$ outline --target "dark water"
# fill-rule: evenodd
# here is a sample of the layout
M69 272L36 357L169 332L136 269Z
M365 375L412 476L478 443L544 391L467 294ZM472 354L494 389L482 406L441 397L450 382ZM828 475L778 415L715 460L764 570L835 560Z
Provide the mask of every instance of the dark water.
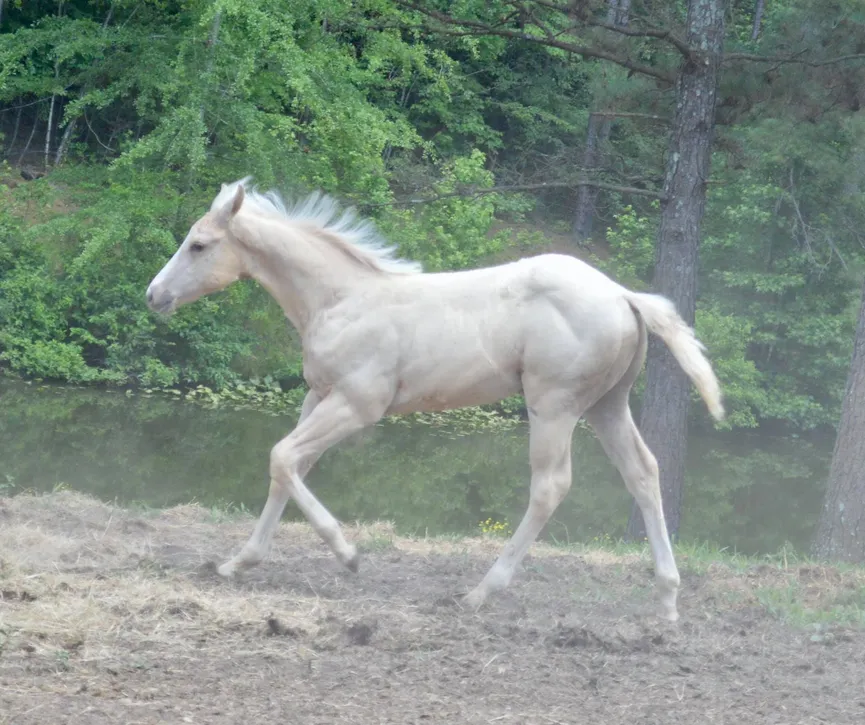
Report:
M242 504L257 514L267 495L269 448L292 428L295 419L248 411L212 410L162 397L127 397L122 393L20 384L0 379L0 489L48 491L60 484L119 503L142 502L156 507L195 501L205 505ZM478 522L490 518L516 525L525 510L528 494L527 430L523 425L512 431L462 433L419 424L382 424L326 453L309 477L309 486L341 521L392 520L401 533L479 533ZM681 539L705 541L749 553L771 553L788 543L803 551L808 547L820 504L830 448L800 441L759 439L705 431L692 435ZM606 534L615 538L624 534L631 501L621 481L590 432L578 429L574 439L574 485L544 536L560 540L587 541ZM285 517L298 518L299 513L290 502Z

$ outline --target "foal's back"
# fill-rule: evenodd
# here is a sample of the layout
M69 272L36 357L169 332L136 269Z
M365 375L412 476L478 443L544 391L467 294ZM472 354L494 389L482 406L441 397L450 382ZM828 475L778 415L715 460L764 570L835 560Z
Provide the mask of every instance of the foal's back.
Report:
M606 378L611 368L620 368L619 357L629 366L638 342L638 322L617 284L585 263L564 255L542 255L495 267L452 273L430 274L394 279L378 290L378 314L369 309L367 315L375 315L382 339L387 338L395 347L394 369L398 382L391 412L440 409L493 402L524 389L524 384L540 381L568 387L579 385L582 381Z

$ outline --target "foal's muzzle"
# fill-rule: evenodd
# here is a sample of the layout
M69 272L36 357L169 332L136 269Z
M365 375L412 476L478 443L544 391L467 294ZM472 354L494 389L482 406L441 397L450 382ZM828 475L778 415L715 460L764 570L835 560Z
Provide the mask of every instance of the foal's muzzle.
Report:
M162 314L171 314L175 306L175 298L169 294L164 292L154 291L153 284L147 288L146 297L147 306L153 311Z

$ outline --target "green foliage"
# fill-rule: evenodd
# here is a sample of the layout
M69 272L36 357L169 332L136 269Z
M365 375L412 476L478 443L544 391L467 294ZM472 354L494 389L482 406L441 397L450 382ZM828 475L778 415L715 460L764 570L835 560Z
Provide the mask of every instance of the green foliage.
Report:
M704 296L713 300L717 313L736 316L747 335L745 352L760 373L757 380L764 394L749 396L752 413L758 420L773 421L798 430L834 424L847 372L855 322L855 278L851 269L860 266L861 248L857 230L865 220L865 205L840 193L851 180L846 172L862 137L840 143L836 124L830 120L819 133L809 129L807 146L790 142L792 129L779 130L775 121L752 127L744 136L758 154L747 172L718 163L720 184L711 195L703 244Z
M609 250L609 259L603 260L594 255L592 261L598 268L608 273L623 285L636 289L645 288L646 281L651 278L655 257L655 241L657 225L657 219L644 215L639 215L632 205L626 205L615 216L615 226L607 229L606 238ZM658 203L652 203L651 210L657 211Z
M498 200L495 194L466 197L455 196L454 192L461 186L470 186L480 189L487 189L493 186L493 175L484 168L485 158L483 153L475 149L466 157L457 157L443 167L440 180L433 185L433 193L447 198L421 205L421 210L392 211L380 221L382 228L400 241L401 251L408 256L423 261L428 271L467 268L475 265L484 258L502 249L506 238L506 233L491 234L490 229L495 220Z
M730 129L721 129L720 150L715 155L700 252L700 281L696 327L718 372L730 414L722 429L765 426L774 431L798 432L834 426L847 374L858 306L859 277L864 265L861 229L865 228L865 203L859 190L865 187L861 164L865 125L858 117L837 111L823 113L802 125L788 106L776 108L770 95L759 116ZM657 215L652 203L619 208L606 235L609 257L594 261L624 284L644 289L651 279ZM781 77L784 94L802 94L803 78L795 88L792 72Z
M735 315L721 313L715 308L700 307L697 312L695 330L698 337L711 353L711 362L722 385L727 413L726 420L715 425L720 429L741 428L756 428L759 424L757 414L766 408L766 394L762 376L752 360L748 358L748 342L752 336L752 331L747 321Z
M0 356L10 369L35 377L83 382L138 382L145 385L190 384L205 381L223 384L235 378L231 365L249 352L254 338L243 322L252 286L238 285L225 292L222 300L210 299L165 321L150 314L141 297L148 282L175 247L171 228L180 212L180 196L172 192L153 193L154 178L138 174L133 181L113 181L106 191L81 184L78 169L56 173L51 185L41 181L25 186L20 194L12 194L8 215L13 219L3 227L15 230L8 242L11 250L0 283ZM14 213L26 214L31 203L48 204L61 196L80 206L23 227ZM64 185L67 179L78 183L76 191Z

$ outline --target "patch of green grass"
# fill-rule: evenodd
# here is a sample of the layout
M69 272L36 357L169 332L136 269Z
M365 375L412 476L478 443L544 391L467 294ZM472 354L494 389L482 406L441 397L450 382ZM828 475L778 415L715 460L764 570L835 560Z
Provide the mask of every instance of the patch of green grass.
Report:
M813 641L825 641L825 628L830 625L865 627L865 586L833 593L813 604L809 603L801 584L796 581L791 581L784 586L765 586L757 588L755 592L758 601L768 612L782 621L798 628L814 628L818 638L811 637Z
M865 627L865 569L861 566L838 562L828 566L799 552L787 542L776 552L759 556L750 556L706 542L680 542L674 545L674 553L680 573L712 577L712 571L721 572L721 578L731 575L746 577L750 585L743 589L720 590L715 594L729 606L740 606L744 601L755 601L772 616L792 626L803 629L815 628L814 641L831 643L833 637L826 633L834 626ZM624 559L619 564L610 563L611 571L623 576L629 566L624 560L636 558L652 566L652 556L647 542L633 542L604 535L585 543L566 543L554 540L551 545L581 554L602 551ZM603 601L605 593L600 589L594 592L584 591L575 596Z
M675 559L680 569L698 574L705 574L712 565L723 564L737 571L741 571L761 562L756 558L748 557L724 547L706 542L679 542L673 546ZM620 557L635 557L651 560L652 556L647 539L639 542L626 540L622 538L612 538L608 533L593 538L587 542L563 542L552 537L550 543L554 546L581 553L600 550Z
M70 653L64 649L59 649L55 651L55 663L58 671L62 672L68 670L69 668Z
M118 499L114 499L111 505L144 518L158 516L162 510L161 508L140 500L133 500L121 503Z
M760 562L755 559L748 557L728 548L705 542L688 542L676 546L674 552L681 571L698 575L704 575L709 572L712 566L722 564L737 573L742 573Z
M0 481L0 496L10 496L13 492L16 487L14 477L8 474L5 474L5 480Z
M239 518L252 516L252 514L245 504L228 501L219 501L208 507L209 513L208 521L217 524L235 521Z
M394 539L393 535L386 534L378 532L374 532L363 538L361 545L364 552L380 552L390 550L395 548Z

